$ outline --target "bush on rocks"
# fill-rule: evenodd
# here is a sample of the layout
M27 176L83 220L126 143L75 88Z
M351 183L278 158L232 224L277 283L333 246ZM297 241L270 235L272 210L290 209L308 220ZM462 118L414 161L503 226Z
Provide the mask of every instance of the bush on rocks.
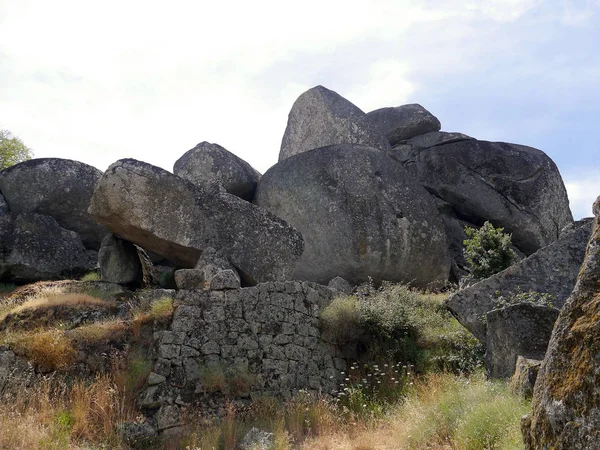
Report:
M470 239L464 241L465 248L464 253L470 268L472 276L477 279L485 279L509 267L515 255L514 251L511 248L511 235L503 233L503 228L496 228L487 220L480 229L465 227L465 232Z

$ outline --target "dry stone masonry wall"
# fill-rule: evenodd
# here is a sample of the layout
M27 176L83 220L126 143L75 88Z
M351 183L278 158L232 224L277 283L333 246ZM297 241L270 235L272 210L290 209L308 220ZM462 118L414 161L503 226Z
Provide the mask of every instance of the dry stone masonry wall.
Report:
M258 395L286 398L300 389L329 392L334 389L346 364L338 348L320 338L319 312L332 300L332 291L326 287L307 282L270 282L243 289L221 291L181 290L174 294L176 308L170 330L154 334L159 357L148 381L149 386L140 396L140 407L156 412L156 426L161 431L175 427L182 423L182 411L195 403L200 408L209 409L217 397L249 398Z

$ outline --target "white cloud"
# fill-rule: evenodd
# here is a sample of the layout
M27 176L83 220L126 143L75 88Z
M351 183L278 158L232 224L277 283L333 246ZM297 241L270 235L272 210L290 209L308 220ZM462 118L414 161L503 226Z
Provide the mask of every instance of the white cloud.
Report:
M410 67L407 63L399 60L392 59L377 61L370 66L364 84L358 89L351 91L346 97L366 112L379 108L389 106L397 106L406 103L415 89L414 83L409 81Z
M564 177L566 187L570 202L570 206L575 219L592 216L592 206L594 202L600 195L600 167L599 170L594 172L588 172L582 171L580 174L572 173Z
M500 40L477 40L475 35L482 18L487 24L514 21L538 5L539 0L451 0L442 2L399 0L378 0L366 3L361 0L305 0L297 4L272 0L206 2L202 1L110 0L95 4L74 0L0 0L0 126L13 130L41 157L51 156L78 159L103 169L120 157L134 157L169 169L178 157L201 140L218 142L263 172L276 161L290 106L299 94L316 84L323 84L347 97L365 111L411 101L423 73L457 73L481 62ZM288 65L285 77L276 70L280 65Z

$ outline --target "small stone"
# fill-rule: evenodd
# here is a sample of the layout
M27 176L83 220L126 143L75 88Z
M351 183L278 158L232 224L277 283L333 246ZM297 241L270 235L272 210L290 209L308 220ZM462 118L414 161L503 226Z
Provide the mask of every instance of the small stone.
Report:
M148 385L151 386L157 385L162 383L166 381L166 377L162 375L155 373L156 372L151 372L148 377L147 382Z
M239 289L241 286L240 278L233 270L229 269L227 270L223 270L214 275L210 283L210 290L216 290Z
M265 431L260 430L256 427L252 427L244 437L240 445L240 448L246 450L267 450L273 447L273 434Z
M328 287L332 290L336 291L339 293L348 295L352 293L352 286L344 278L337 276L328 282Z
M138 449L151 447L157 439L158 434L154 428L147 422L140 423L136 422L124 422L119 424L117 428L125 443L131 448Z

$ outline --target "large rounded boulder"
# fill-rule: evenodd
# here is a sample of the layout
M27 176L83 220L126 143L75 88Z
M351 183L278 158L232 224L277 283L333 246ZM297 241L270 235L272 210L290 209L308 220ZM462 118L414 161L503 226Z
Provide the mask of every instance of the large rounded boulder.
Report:
M97 252L85 248L78 234L60 227L53 217L30 213L17 214L13 212L0 216L0 281L6 281L16 283L28 283L43 280L55 280L64 278L79 277L95 268L97 263Z
M458 218L474 225L482 225L486 220L512 234L512 242L519 250L528 255L557 240L562 229L573 222L566 191L560 174L554 162L542 151L522 145L482 141L472 139L426 148L413 147L409 152L392 153L429 193L449 204Z
M390 149L389 144L385 138L367 117L363 111L337 93L322 86L317 86L300 95L293 105L289 114L287 126L283 137L279 157L279 162L283 160L297 154L321 147L337 144L361 144L385 151Z
M42 158L27 161L8 168L0 172L0 190L6 201L9 210L13 213L34 213L52 216L61 227L78 233L86 247L99 250L103 237L107 234L106 229L96 222L87 210L96 185L103 173L97 169L84 163L66 159L52 158Z
M429 195L400 165L378 150L364 146L345 144L324 147L297 155L277 164L264 174L259 183L255 199L257 204L287 221L302 233L305 243L305 250L295 267L294 278L325 284L338 275L354 284L365 281L370 277L377 281L385 280L409 282L417 287L448 280L450 264L445 232L439 215Z
M222 186L226 192L251 202L261 174L251 167L248 163L219 145L206 142L202 142L187 152L175 162L173 169L174 174L199 186L214 185Z
M383 135L388 139L389 143L393 146L401 142L419 135L432 132L438 132L441 127L440 121L424 107L418 104L408 104L403 106L381 108L368 113L367 117L379 131Z
M203 251L210 246L229 259L238 271L247 285L267 281L282 281L288 279L295 262L303 251L303 237L292 227L282 220L248 202L220 190L207 190L162 169L133 159L125 159L116 162L109 167L98 184L93 196L89 210L94 217L121 239L125 239L176 263L179 267L194 268Z

